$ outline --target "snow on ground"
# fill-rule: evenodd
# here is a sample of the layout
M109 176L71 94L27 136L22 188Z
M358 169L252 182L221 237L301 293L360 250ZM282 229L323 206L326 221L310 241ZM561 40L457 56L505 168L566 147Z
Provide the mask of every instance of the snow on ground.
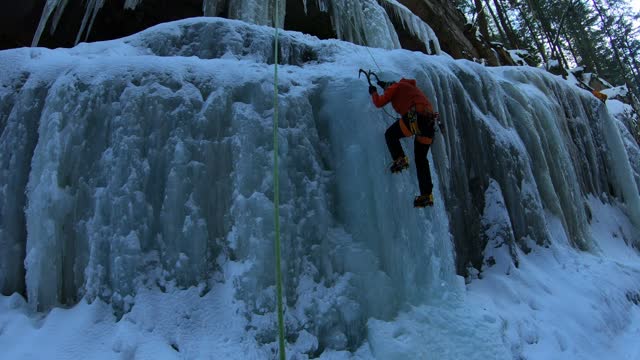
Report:
M527 62L523 58L529 55L528 51L519 49L517 50L507 50L507 51L516 64L523 66L527 66Z
M604 204L592 198L590 204L592 215L591 230L599 248L596 254L580 252L569 246L559 222L550 218L548 222L557 224L552 230L556 241L548 248L535 247L528 255L519 254L519 268L511 268L505 273L499 271L498 267L485 269L481 280L475 280L468 286L467 304L474 304L480 309L485 309L497 317L502 325L505 342L509 344L514 358L535 359L640 359L640 344L637 340L640 333L640 306L634 302L640 291L640 268L638 252L623 242L633 229L619 208Z
M535 247L528 255L520 254L519 268L488 267L464 289L461 278L456 289L429 303L405 309L392 321L370 319L368 323L368 340L355 353L330 351L321 355L321 359L514 359L630 359L640 359L640 269L638 252L624 243L632 228L621 209L592 198L589 205L592 213L591 229L598 246L594 254L577 251L569 246L560 224L556 221L553 231L557 241L550 248ZM216 285L203 297L197 288L169 291L144 291L137 295L132 311L119 320L114 317L108 305L98 301L88 304L84 301L70 309L57 308L45 315L32 312L20 296L0 297L0 344L4 359L180 359L262 359L273 358L273 346L257 346L252 330L245 328L247 321L235 312L238 307L231 285L223 282ZM304 350L317 346L302 335L288 349L291 359L305 359ZM482 349L473 349L478 339L487 345ZM242 271L237 265L230 273Z
M22 297L16 294L9 297L0 297L0 346L3 350L3 359L198 359L206 358L221 359L260 359L269 357L266 350L258 348L251 332L246 330L247 320L236 312L239 306L234 298L232 282L225 282L214 286L203 296L200 289L194 287L184 290L168 289L164 293L158 290L142 290L136 297L137 304L119 320L115 318L110 306L99 300L89 305L84 301L69 309L55 308L45 315L32 312ZM236 265L236 269L226 269L233 273L241 269Z
M626 112L633 111L632 107L629 105L622 102L618 100L607 100L606 104L608 109L610 113L614 116L625 113Z
M619 86L607 89L602 90L601 92L605 94L610 98L612 98L618 96L623 96L621 97L627 96L628 92L626 85L622 85L624 86Z

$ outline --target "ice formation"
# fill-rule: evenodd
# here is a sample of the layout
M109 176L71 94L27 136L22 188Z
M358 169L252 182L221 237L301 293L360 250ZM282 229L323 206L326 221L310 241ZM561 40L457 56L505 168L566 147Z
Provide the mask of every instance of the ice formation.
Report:
M429 54L436 54L441 53L439 42L435 33L430 26L404 6L395 0L381 0L378 2L382 5L398 19L399 19L403 27L409 31L409 33L421 40L424 43Z
M338 39L344 40L358 44L389 49L401 47L395 29L385 9L389 9L401 22L404 27L413 35L424 42L429 53L440 53L439 44L434 32L428 25L395 0L311 0L317 2L318 8L322 11L329 13ZM217 16L224 10L229 18L261 25L284 27L285 23L286 0L277 1L273 0L265 1L245 0L234 1L222 0L203 0L203 16ZM52 13L56 10L50 31L54 32L57 24L69 0L47 0L36 32L31 46L37 46L41 36ZM85 33L85 41L90 32L94 21L105 0L89 0L75 43L79 43ZM125 0L124 9L135 9L143 0ZM274 11L277 4L278 24L274 24ZM305 9L308 4L303 0Z
M66 0L47 0L44 7L41 17L32 42L32 46L37 46L39 42L41 36L44 30L51 15L55 9L56 13L54 17L52 26L51 31L54 31L68 1Z
M55 11L54 18L52 19L51 32L54 32L68 2L68 0L47 0L32 42L32 46L37 46L40 40L42 34L53 12ZM90 32L94 21L105 0L88 0L85 6L86 8L75 42L77 45L80 41L84 33L85 35L85 41ZM130 8L134 8L140 0L127 0L124 5L125 9Z
M275 341L272 174L273 30L239 21L212 18L185 20L158 26L122 40L80 45L72 49L22 49L0 52L0 285L1 292L25 291L31 307L40 309L102 298L121 314L130 310L137 296L149 288L188 289L190 294L212 299L220 286L233 288L249 333L262 345ZM451 304L460 288L455 272L454 252L472 262L485 246L479 235L500 233L508 237L514 252L553 242L548 218L556 219L569 242L582 249L593 249L588 226L588 195L621 205L639 229L640 202L634 175L640 165L630 163L617 119L610 117L601 101L537 68L487 68L478 64L399 50L370 49L382 69L416 79L442 116L446 132L437 134L430 160L435 183L436 207L417 211L410 206L417 189L415 171L392 177L385 171L390 160L382 136L391 120L371 105L365 82L357 77L357 68L372 67L368 54L358 45L286 32L281 33L280 108L281 209L287 330L291 340L315 355L323 351L358 351L367 330L385 332L384 323L408 305ZM483 209L500 207L499 217L488 217ZM494 218L502 228L491 227Z

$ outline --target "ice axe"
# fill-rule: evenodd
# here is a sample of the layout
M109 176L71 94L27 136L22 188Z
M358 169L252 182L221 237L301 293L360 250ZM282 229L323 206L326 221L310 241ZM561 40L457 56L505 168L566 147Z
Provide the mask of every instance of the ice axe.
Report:
M360 78L361 75L364 74L370 86L373 86L371 79L372 75L374 78L375 76L376 84L384 90L386 86L388 86L389 83L381 81L380 80L378 76L372 71L370 70L366 71L360 68L358 77Z

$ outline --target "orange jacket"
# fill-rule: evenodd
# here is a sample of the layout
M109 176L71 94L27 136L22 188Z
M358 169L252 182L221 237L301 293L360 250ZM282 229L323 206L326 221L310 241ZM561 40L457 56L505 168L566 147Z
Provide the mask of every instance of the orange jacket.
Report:
M391 101L393 107L399 114L404 115L409 111L412 105L416 105L416 111L420 113L430 113L434 111L432 105L426 96L416 85L416 81L412 79L406 79L402 78L399 82L393 84L386 89L382 95L380 95L376 92L372 93L372 99L375 106L379 108L384 106Z

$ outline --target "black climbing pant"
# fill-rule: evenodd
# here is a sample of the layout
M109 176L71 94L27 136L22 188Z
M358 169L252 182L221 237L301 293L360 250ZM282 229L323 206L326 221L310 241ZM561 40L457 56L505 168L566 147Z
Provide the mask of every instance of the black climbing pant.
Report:
M417 172L417 176L421 195L431 194L433 186L430 171L430 167L427 155L431 144L425 144L419 141L417 135L414 139L414 153ZM385 133L385 137L388 148L393 160L406 156L399 139L406 137L401 128L400 124L400 120L398 120L387 129Z

